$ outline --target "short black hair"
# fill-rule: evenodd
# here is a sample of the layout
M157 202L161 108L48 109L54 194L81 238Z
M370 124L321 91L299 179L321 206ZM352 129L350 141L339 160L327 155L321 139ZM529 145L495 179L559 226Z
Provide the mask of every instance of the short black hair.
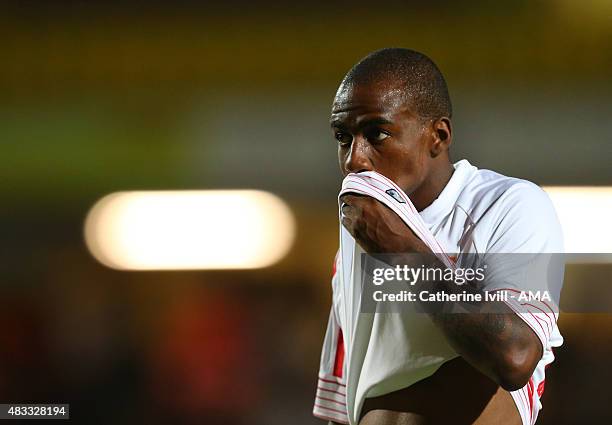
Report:
M344 78L341 85L350 84L372 83L382 81L396 81L402 86L407 99L412 105L419 116L424 119L436 119L442 117L452 117L452 106L446 82L441 72L434 62L424 54L416 51L404 48L385 48L371 53L354 65Z

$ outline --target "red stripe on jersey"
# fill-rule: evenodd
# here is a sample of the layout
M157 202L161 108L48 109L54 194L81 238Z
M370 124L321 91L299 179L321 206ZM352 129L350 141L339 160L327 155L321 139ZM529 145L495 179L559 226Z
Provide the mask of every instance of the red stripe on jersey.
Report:
M533 396L534 386L533 377L531 377L528 383L528 387L529 405L530 413L533 417Z
M537 390L538 396L541 397L544 391L545 387L545 380L542 380L539 384Z
M343 374L344 355L344 351L343 336L341 328L339 331L338 338L336 353L334 365L333 375L339 378L342 378Z
M538 324L542 330L544 336L548 338L551 336L546 334L550 333L544 330L544 328L540 322L533 313L529 312L534 319L535 322L538 323Z
M544 312L542 309L532 304L528 303L523 303L520 305L527 305L535 308L545 315L544 317L547 319L547 325L549 328L550 330L550 323L555 320L554 314L552 319L550 319L549 314L549 313Z
M330 402L336 403L343 406L347 406L345 405L347 404L340 401L332 399L319 396L318 396L315 398L322 400L324 400Z
M346 385L339 382L326 379L319 377L319 380L328 383L335 384L342 387L346 387Z
M327 407L317 404L315 404L315 407L326 410L344 415L346 415L346 411L344 411Z
M333 390L331 389L318 386L317 389L318 390L324 391L326 392L338 394L342 396L346 397L346 394L339 391Z

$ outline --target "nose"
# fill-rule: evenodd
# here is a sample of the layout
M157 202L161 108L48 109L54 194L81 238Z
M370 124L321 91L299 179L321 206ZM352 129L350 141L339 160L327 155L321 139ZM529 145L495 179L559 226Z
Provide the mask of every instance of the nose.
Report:
M367 141L360 137L355 137L345 158L344 163L344 170L346 174L351 173L356 173L364 171L373 171L373 166L369 155L370 153L370 147Z

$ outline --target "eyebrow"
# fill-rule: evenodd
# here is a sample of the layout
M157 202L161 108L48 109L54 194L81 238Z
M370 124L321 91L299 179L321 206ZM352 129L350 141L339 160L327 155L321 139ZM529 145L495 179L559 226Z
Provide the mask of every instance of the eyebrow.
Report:
M386 125L393 124L393 122L381 117L377 117L379 118L374 118L365 120L361 122L359 122L358 127L360 129L369 127L373 126ZM330 122L331 127L342 128L346 128L346 126L341 120L337 119L332 119Z

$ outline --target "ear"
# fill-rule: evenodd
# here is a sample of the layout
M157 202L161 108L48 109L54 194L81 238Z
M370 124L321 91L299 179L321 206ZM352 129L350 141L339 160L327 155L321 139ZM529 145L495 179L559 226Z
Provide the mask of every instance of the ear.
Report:
M431 157L437 157L442 153L448 151L452 140L452 130L450 117L442 117L441 118L434 120L431 125L433 136L433 142L430 149Z

